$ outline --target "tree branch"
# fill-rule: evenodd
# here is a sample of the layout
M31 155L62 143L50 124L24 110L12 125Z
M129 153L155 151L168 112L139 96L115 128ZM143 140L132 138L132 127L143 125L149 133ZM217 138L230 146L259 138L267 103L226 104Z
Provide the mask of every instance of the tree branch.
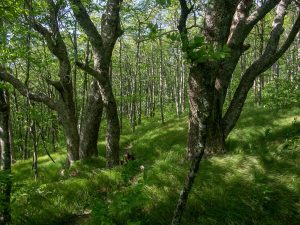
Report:
M108 53L112 52L116 41L123 33L121 29L119 11L120 13L120 8L122 0L108 0L106 5L106 9L104 14L102 15L101 24L101 35L103 39L104 45L107 50Z
M181 8L181 12L179 20L179 23L177 27L179 31L183 47L185 50L188 45L188 40L186 24L188 16L190 13L193 7L189 8L187 5L187 4L186 0L179 0L179 1Z
M103 51L103 41L101 36L96 27L92 21L84 6L80 0L69 0L71 7L76 18L86 34L88 36L91 43L94 48L101 52Z
M268 13L281 1L279 0L267 0L262 6L257 9L248 17L246 22L247 26L252 27Z
M52 46L51 47L55 46L55 44L52 38L52 36L53 34L46 28L36 21L33 15L32 14L32 6L30 1L29 0L25 0L24 2L29 11L29 18L25 15L26 20L28 20L32 25L34 29L44 37L48 45Z
M57 20L57 16L59 8L59 6L54 4L53 0L47 0L48 8L49 6L50 18L50 24L52 32L50 31L38 22L35 20L34 16L30 16L30 22L31 22L34 29L35 30L43 36L46 41L48 47L51 52L61 61L68 61L68 57L67 48L60 34L59 28ZM26 4L30 12L32 11L32 7L30 2L27 0L25 0L25 4Z
M290 46L291 44L295 39L300 30L300 4L298 7L298 16L287 38L284 43L277 52L275 56L277 59L281 57L287 50Z
M52 38L53 34L46 28L42 25L36 21L34 17L30 18L30 21L34 30L41 34L46 41L47 45L51 52L53 52L56 47L55 45L55 41Z
M58 91L61 93L63 90L63 86L61 82L62 81L54 81L49 79L45 79L46 82L51 85Z
M227 42L228 47L239 46L244 40L246 35L243 35L243 34L245 27L246 20L248 16L250 10L252 6L253 1L251 0L241 0L237 7L237 8L233 17L232 23L230 29L229 36Z
M77 61L76 64L78 67L98 80L98 81L103 83L107 81L101 76L101 75L98 71L88 66L88 65Z
M269 68L276 62L289 47L296 36L299 30L299 26L300 20L299 15L294 25L285 42L282 47L278 50L279 41L281 36L283 32L283 28L284 18L286 14L287 7L291 4L291 0L281 0L277 7L276 15L273 22L273 26L268 43L263 53L259 59L252 63L252 65L247 69L243 75L238 87L235 92L234 96L223 118L224 135L226 138L235 125L239 117L241 112L248 93L253 84L255 79Z
M29 90L20 80L16 78L5 70L4 68L0 67L0 79L9 83L20 92L23 96L28 97L32 100L35 101L43 103L49 107L51 109L56 111L57 109L55 101L46 95L42 93L34 93Z
M59 1L56 5L53 1L54 0L46 0L49 10L50 18L50 23L52 32L56 35L59 35L59 28L57 19L59 10L60 8Z
M227 42L227 43L230 47L234 47L234 46L238 47L242 44L253 28L258 22L260 20L265 17L265 15L269 13L280 1L281 0L268 0L261 6L257 9L250 15L249 14L251 8L253 4L253 0L241 0L241 2L239 3L235 13L231 27L229 36Z

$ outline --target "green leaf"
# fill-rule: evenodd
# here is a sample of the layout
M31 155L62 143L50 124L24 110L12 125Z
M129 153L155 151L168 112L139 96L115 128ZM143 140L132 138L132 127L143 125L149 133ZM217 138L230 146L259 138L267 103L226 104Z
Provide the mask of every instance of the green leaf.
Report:
M179 33L169 33L165 36L173 42L180 41L180 37Z
M203 44L205 40L206 39L202 36L195 36L194 39L194 44L198 46L204 45Z
M156 0L156 3L163 7L169 7L171 4L171 0Z

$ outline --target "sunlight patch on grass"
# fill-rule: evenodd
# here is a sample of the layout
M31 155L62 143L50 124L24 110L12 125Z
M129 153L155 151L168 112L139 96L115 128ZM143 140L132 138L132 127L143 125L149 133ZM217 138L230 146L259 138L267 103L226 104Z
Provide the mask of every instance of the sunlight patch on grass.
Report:
M239 155L231 155L223 157L213 157L211 160L212 164L218 166L223 167L225 172L226 172L224 175L224 179L228 182L233 179L237 179L238 178L246 180L250 182L254 180L254 176L252 172L253 170L258 171L261 173L265 173L266 172L261 163L257 157L249 156L245 156L241 154Z
M182 186L185 180L190 162L186 158L186 148L187 116L178 119L174 118L170 119L163 124L156 118L143 121L143 125L137 127L133 134L127 121L121 137L121 145L122 151L128 150L134 154L136 160L110 170L105 168L105 145L104 138L105 132L101 132L101 138L99 143L100 157L77 163L62 176L60 172L65 162L66 153L57 153L52 155L58 163L52 164L47 156L40 157L40 179L34 183L31 168L31 160L20 162L14 165L15 183L12 199L13 215L17 224L41 224L46 218L50 218L47 224L67 224L70 216L79 215L88 210L92 210L91 224L96 224L103 220L109 224L125 224L129 221L140 221L142 225L169 224ZM284 110L276 113L264 109L252 110L244 111L237 127L230 136L226 154L203 159L200 170L191 193L183 219L183 225L237 224L286 224L297 224L300 218L300 207L299 203L300 193L300 152L299 123L294 123L294 116L299 114L299 109ZM139 169L142 164L145 170Z

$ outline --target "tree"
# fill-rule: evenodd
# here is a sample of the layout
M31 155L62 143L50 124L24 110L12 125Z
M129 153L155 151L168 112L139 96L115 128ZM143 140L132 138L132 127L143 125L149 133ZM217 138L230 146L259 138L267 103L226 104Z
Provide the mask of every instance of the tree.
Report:
M49 79L46 81L50 84L59 92L60 96L58 101L55 100L42 93L33 93L29 91L28 87L4 70L0 75L2 79L12 84L23 95L32 100L44 103L51 109L57 112L64 129L67 141L68 157L68 162L70 164L79 159L79 136L77 128L77 121L73 96L73 88L71 80L71 66L66 45L60 33L58 22L58 13L61 6L62 5L56 4L51 0L47 0L47 5L49 9L49 13L50 31L35 19L31 2L27 1L26 3L29 10L29 16L28 20L32 25L35 30L43 36L51 53L56 56L59 62L59 81L54 81Z
M89 67L89 65L78 62L77 64L81 69L85 71L96 79L99 86L107 117L106 152L107 162L107 166L111 167L119 164L119 150L120 128L116 100L115 100L110 79L109 72L111 61L112 53L115 44L118 38L122 33L120 26L120 20L119 16L121 1L119 0L111 0L107 1L105 13L102 15L101 28L101 35L98 31L87 12L85 7L80 0L69 0L74 14L78 22L90 40L92 46L94 61L94 68Z
M8 91L1 87L0 88L0 164L1 168L0 175L0 203L0 223L9 224L11 219L10 216L10 203L11 181L11 153L9 125L10 115L9 102L9 98Z
M189 96L190 106L188 140L188 151L189 155L192 159L191 167L174 213L172 224L180 224L181 217L191 188L199 167L204 151L207 153L218 153L224 151L226 138L234 127L240 115L248 93L255 79L275 63L289 47L295 38L300 28L300 13L298 16L281 47L280 44L280 38L283 33L283 24L287 9L291 5L294 9L300 5L292 4L291 0L266 1L251 12L253 5L253 1L247 0L226 2L217 0L208 1L207 10L204 20L204 39L196 36L192 41L189 39L188 32L186 25L188 17L194 6L189 6L185 0L179 0L181 8L181 13L178 26L184 51L185 51L190 62L189 87ZM236 66L243 52L247 51L251 47L244 43L252 28L271 11L276 6L276 11L271 32L265 48L261 56L248 67L244 73L227 110L224 116L222 115L226 94ZM225 54L227 49L228 47L229 53Z
M19 79L15 78L10 72L3 68L0 77L14 86L22 95L31 100L43 103L53 110L56 111L63 126L67 144L68 160L69 164L71 164L77 160L86 158L98 154L97 147L98 135L101 119L103 105L97 82L93 83L88 99L86 108L86 112L81 123L80 135L79 135L77 114L75 109L74 88L72 81L71 64L66 43L61 33L59 23L59 12L64 5L60 2L55 3L54 1L48 0L47 5L49 12L49 19L50 29L38 22L35 17L35 13L33 5L30 1L26 2L29 14L27 21L45 40L48 48L53 55L55 55L59 63L59 80L56 81L48 78L45 80L48 84L54 87L59 94L58 101L55 96L50 98L46 93L34 93L27 85L22 83Z

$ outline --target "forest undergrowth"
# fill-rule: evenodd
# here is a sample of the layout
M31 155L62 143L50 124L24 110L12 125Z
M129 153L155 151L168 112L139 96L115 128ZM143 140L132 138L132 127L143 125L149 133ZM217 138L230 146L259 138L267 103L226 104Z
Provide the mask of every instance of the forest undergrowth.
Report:
M167 120L162 126L158 118L147 119L133 134L125 120L121 141L122 152L128 151L134 155L135 160L110 170L105 168L105 143L100 141L99 146L101 156L82 162L77 162L69 169L64 168L66 154L63 146L58 153L52 154L55 164L46 156L40 156L38 164L39 178L35 181L32 169L31 160L17 162L13 167L12 214L13 224L34 225L60 224L107 225L165 225L170 224L180 189L185 178L189 162L185 157L187 134L187 115ZM281 109L276 112L265 109L254 109L246 108L236 127L227 141L227 153L222 155L206 157L203 161L184 214L182 224L188 225L239 224L261 224L265 225L300 224L300 108ZM100 133L104 135L104 126Z

